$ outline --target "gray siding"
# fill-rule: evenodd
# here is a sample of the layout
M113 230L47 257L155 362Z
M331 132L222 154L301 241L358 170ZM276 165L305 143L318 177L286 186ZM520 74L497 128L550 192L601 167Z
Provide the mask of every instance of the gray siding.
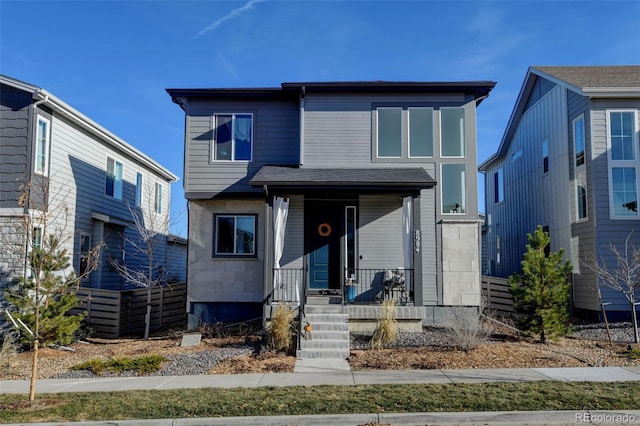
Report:
M438 302L438 277L442 274L438 270L437 257L438 259L439 246L436 235L436 194L437 192L435 188L421 190L420 199L420 217L421 245L422 293L421 300L423 305L436 305Z
M22 191L20 187L29 179L30 163L30 125L31 113L30 106L32 102L30 94L4 85L0 85L0 208L13 209L18 207L17 200Z
M304 263L304 197L300 195L289 196L289 211L285 234L285 241L283 255L280 263L282 268L293 268L298 269L303 267Z
M611 268L615 267L615 258L611 255L610 244L614 244L622 248L627 237L633 231L632 237L629 242L640 248L640 222L638 218L625 220L617 219L611 219L609 209L609 184L607 154L607 130L606 113L607 109L640 109L640 100L592 100L591 111L591 126L592 166L591 175L593 184L591 186L594 198L594 211L596 235L595 242L595 253ZM628 304L620 294L612 291L604 291L603 297L614 304L607 307L608 310L615 310L628 311ZM636 123L636 144L638 139L637 132L640 127L640 123Z
M505 156L489 168L486 173L487 243L491 275L506 277L520 269L520 264L527 242L527 233L533 232L538 225L549 226L551 238L551 248L554 252L564 247L570 257L570 187L568 167L569 158L566 114L566 97L564 89L557 87L549 92L526 112L522 115ZM502 167L504 178L504 202L494 204L494 173ZM546 139L549 144L549 173L543 175L542 162L542 142ZM501 243L500 264L497 263L496 239L499 235ZM522 148L522 156L513 161L511 155Z
M525 110L526 111L541 99L551 90L555 87L554 83L546 79L541 77L537 77L533 88L526 105Z
M359 227L358 233L360 261L358 266L363 269L374 269L404 267L402 240L402 197L385 195L360 195L360 204Z
M186 137L184 186L188 198L208 198L223 191L261 193L261 188L253 188L248 184L251 178L264 164L277 165L297 165L299 161L299 106L297 102L271 101L217 102L195 101L191 100L187 113L187 133ZM213 136L213 116L217 113L253 113L253 162L211 162L211 151Z

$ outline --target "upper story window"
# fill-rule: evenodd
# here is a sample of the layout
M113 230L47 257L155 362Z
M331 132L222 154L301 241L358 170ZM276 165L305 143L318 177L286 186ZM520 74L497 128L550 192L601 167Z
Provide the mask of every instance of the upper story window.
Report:
M579 167L585 164L585 139L584 118L582 115L573 121L573 136L574 142L575 162L575 166Z
M466 213L466 164L443 164L441 176L442 214L462 214Z
M542 160L543 174L545 174L549 172L549 145L548 140L545 139L542 143Z
M514 162L521 158L522 158L523 154L523 150L524 149L520 148L511 155L511 161Z
M256 257L256 215L233 215L221 214L214 216L215 237L214 238L214 256L218 256L223 257L227 256L232 257Z
M163 198L163 185L159 183L155 183L155 212L158 214L162 214Z
M142 203L143 193L143 177L142 173L138 172L137 171L136 178L135 199L135 206L137 207L141 207Z
M43 117L39 116L37 118L37 126L36 133L35 148L34 171L40 174L47 174L48 168L50 144L50 121Z
M449 107L444 107L440 109L441 120L441 155L444 157L465 157L465 117L464 108L460 107L451 108Z
M434 108L430 107L377 107L376 112L376 158L423 158L434 157Z
M503 169L498 169L494 174L494 203L499 203L504 201L504 184Z
M232 114L214 114L214 129L212 155L212 161L252 161L253 131L253 114Z
M637 121L637 111L633 110L622 111L611 110L607 112L607 132L609 159L609 189L610 213L612 218L638 218L637 204L638 194L638 170L640 166L636 150L638 146L636 125Z
M123 194L123 165L121 162L110 157L107 157L107 166L105 190L105 194L112 197L117 199L122 200Z

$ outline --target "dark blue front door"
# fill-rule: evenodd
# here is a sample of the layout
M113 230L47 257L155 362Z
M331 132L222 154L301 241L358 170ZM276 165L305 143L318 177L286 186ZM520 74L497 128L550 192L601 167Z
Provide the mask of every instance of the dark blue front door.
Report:
M331 202L319 203L306 203L305 215L307 224L306 231L307 252L309 256L309 288L313 290L340 289L340 247L341 223L340 218L344 207Z

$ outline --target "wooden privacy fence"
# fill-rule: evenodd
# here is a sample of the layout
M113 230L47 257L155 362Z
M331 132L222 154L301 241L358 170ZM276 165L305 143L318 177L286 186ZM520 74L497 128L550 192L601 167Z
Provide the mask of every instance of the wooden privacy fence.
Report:
M486 298L487 307L492 310L496 311L499 313L514 313L513 298L509 290L508 279L504 278L488 276L482 276L482 296Z
M80 304L69 313L73 314L86 313L86 322L93 331L92 336L103 338L116 338L124 336L139 335L144 334L147 299L147 288L117 291L118 290L103 290L88 288L80 288L76 293ZM152 288L151 305L151 323L150 327L152 331L165 327L182 325L186 324L186 283L181 283Z

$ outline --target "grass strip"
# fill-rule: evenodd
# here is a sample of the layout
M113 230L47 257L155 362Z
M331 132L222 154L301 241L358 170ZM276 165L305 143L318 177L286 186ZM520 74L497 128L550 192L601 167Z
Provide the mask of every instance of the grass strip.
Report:
M245 388L223 389L218 388L144 391L39 394L35 404L30 404L26 395L0 394L0 423L31 422L96 421L107 420L244 416L295 415L353 413L499 411L580 410L625 410L638 409L639 382L598 383L592 382L533 382L529 383L378 385Z

